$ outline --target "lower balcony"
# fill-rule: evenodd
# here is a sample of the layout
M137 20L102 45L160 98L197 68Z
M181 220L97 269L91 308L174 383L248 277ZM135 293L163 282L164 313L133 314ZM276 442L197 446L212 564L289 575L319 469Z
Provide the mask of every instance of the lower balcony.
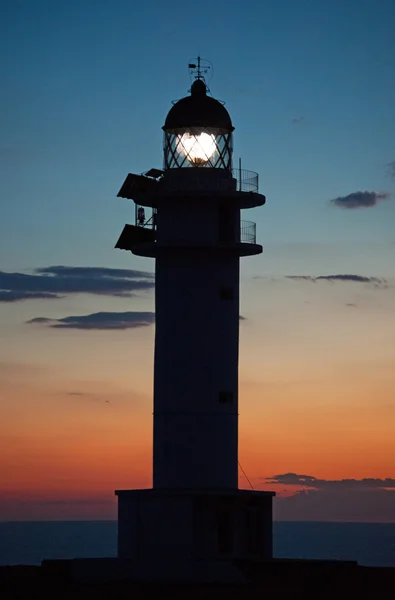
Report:
M253 255L262 252L262 248L256 244L256 222L241 220L238 236L233 227L227 227L224 222L225 227L219 227L217 240L210 243L199 244L188 242L187 236L179 240L170 241L166 243L161 243L160 247L174 248L176 247L193 248L205 248L206 252L210 248L214 251L219 248L223 251L235 251L241 256ZM125 225L124 229L115 247L121 249L139 253L137 246L149 244L156 246L157 232L155 218L151 218L140 222L137 220L136 225ZM248 243L249 248L245 247Z

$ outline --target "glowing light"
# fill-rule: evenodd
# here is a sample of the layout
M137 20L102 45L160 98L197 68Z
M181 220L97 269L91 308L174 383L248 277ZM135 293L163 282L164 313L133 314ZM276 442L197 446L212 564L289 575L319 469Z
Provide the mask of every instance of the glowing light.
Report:
M184 156L192 163L196 165L202 165L208 162L217 150L216 140L214 135L203 132L201 134L195 135L189 133L185 133L181 136L178 137L177 150L178 153Z

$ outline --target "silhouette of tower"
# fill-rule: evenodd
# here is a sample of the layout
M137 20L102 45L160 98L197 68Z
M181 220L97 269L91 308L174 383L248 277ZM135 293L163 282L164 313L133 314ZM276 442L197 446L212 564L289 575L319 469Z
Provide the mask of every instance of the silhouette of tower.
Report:
M266 197L258 193L258 177L255 173L232 169L233 124L224 104L210 96L199 59L196 65L190 65L195 74L190 94L174 104L167 115L164 126L164 165L162 170L152 169L141 175L129 174L117 196L135 201L135 224L125 226L116 246L136 255L155 258L155 292L156 314L154 377L153 460L153 489L116 491L118 498L118 557L132 559L141 576L154 579L206 579L222 573L225 579L237 578L234 561L272 558L272 493L238 489L238 358L239 336L239 258L262 253L262 246L256 243L255 224L240 220L241 210L264 205Z

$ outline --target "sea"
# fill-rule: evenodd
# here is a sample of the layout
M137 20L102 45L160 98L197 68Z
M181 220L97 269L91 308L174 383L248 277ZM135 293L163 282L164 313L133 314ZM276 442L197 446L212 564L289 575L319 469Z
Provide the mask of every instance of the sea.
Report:
M280 558L295 558L345 560L356 560L359 564L369 566L395 566L395 524L306 522L283 522L274 522L274 556ZM117 529L117 521L46 521L44 522L0 522L0 565L39 565L43 559L55 559L109 557L116 557Z

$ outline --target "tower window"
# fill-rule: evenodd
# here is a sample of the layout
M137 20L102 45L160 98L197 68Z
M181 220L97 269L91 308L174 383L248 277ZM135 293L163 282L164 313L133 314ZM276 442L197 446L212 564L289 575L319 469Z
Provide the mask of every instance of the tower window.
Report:
M224 286L223 285L220 289L220 299L223 300L234 300L234 292L233 288Z
M229 404L233 403L233 393L228 391L221 391L220 393L219 391L219 395L218 399L219 403L224 404Z

